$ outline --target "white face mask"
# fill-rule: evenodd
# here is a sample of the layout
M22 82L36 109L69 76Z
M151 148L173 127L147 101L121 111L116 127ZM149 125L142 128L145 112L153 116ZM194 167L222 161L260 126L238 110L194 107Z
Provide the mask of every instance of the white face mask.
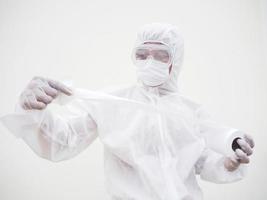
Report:
M169 64L164 63L151 58L149 59L143 60L139 60L136 62L137 70L137 77L145 84L149 86L158 86L164 83L169 77Z

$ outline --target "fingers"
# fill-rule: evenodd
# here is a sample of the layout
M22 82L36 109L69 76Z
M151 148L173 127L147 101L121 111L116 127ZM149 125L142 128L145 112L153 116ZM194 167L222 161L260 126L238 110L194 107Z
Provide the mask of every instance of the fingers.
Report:
M236 162L241 163L242 163L246 164L250 162L250 160L249 156L252 155L253 151L253 149L252 149L255 145L253 140L252 137L246 134L245 135L243 139L238 139L237 142L240 147L241 148L236 149L235 152L234 157L233 155L232 160L236 160ZM229 163L228 165L231 170L231 166L236 166L235 165L235 163L231 163L231 165Z
M62 92L67 95L71 95L72 94L72 90L70 88L63 84L59 82L54 80L49 79L47 80L49 85L53 88L61 92Z
M237 142L241 148L243 152L247 154L248 156L252 155L253 151L250 145L248 145L250 144L245 141L247 140L242 139L238 139Z
M252 137L246 134L244 137L244 139L238 139L237 142L241 149L239 149L239 148L235 150L235 154L233 156L229 157L226 159L224 164L226 168L230 171L232 171L236 169L241 163L248 164L250 161L249 156L252 155L253 151L252 149L255 145L253 140Z
M241 150L240 149L236 149L235 154L237 158L240 163L249 163L250 160L249 159L248 155Z
M65 85L57 81L41 77L34 77L30 82L26 88L21 95L20 99L20 103L24 109L36 109L40 110L43 109L50 103L55 99L59 92L62 92L67 95L71 95L72 94L72 90Z
M31 87L34 88L36 84L37 85L43 89L45 90L46 94L52 97L55 97L58 93L58 91L62 92L67 95L71 95L72 94L72 90L68 87L62 83L58 81L47 78L39 77L37 76L33 78L32 83L33 86Z
M53 88L48 85L46 86L45 86L42 88L46 94L47 95L53 98L56 98L57 94L58 96L58 91L57 90Z
M239 167L240 164L241 163L234 158L232 157L226 157L224 163L224 165L229 171L233 171Z
M45 108L46 106L47 105L42 102L34 101L36 102L30 102L30 108L28 109L36 109L41 110Z
M26 110L36 109L40 110L45 108L46 106L46 104L42 102L38 102L36 98L34 97L36 96L31 95L27 95L22 102L23 102L22 105L22 107Z
M244 138L248 144L249 144L251 148L254 148L255 144L253 139L250 135L246 134L245 134Z
M37 101L41 102L45 104L48 104L52 102L53 100L53 98L45 93L43 89L37 88L38 89L34 89L34 93L37 100Z

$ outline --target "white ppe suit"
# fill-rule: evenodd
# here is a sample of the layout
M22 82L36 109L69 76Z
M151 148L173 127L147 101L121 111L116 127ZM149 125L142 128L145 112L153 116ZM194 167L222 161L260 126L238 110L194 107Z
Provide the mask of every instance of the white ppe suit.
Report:
M171 25L151 24L143 27L138 34L137 45L149 41L158 41L168 45L173 52L172 68L169 79L159 87L150 87L144 84L139 80L136 85L107 94L79 89L74 90L74 94L69 97L62 96L62 100L66 101L63 105L53 109L50 105L45 110L25 110L19 107L15 115L7 117L3 120L6 125L13 124L8 128L19 137L23 138L28 145L40 156L53 161L59 161L72 158L87 147L94 140L98 137L103 144L104 151L106 187L111 199L122 200L199 200L203 198L195 176L199 175L202 179L216 183L225 183L237 181L244 177L246 166L242 165L236 170L231 172L226 170L223 164L224 155L215 151L207 144L209 140L216 140L217 135L226 135L239 130L222 126L212 121L201 106L179 93L177 86L177 78L181 68L183 57L183 41L176 28Z

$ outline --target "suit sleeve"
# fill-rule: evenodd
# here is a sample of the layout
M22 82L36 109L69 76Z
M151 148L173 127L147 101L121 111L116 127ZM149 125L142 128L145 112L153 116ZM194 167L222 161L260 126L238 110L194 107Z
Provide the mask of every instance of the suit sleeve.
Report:
M49 111L48 109L40 110L25 110L18 105L16 107L16 114L11 116L10 120L6 120L5 126L16 136L23 139L30 148L39 156L51 161L56 162L69 159L77 155L92 143L97 137L97 126L95 122L92 118L89 113L81 113L61 116Z
M224 167L224 163L225 155L215 150L210 146L207 145L207 144L211 143L209 140L213 140L212 142L214 144L221 141L216 139L218 135L221 139L225 134L225 136L240 130L225 126L218 123L212 119L207 111L202 107L201 107L196 111L198 131L201 138L202 136L206 141L206 147L198 161L195 166L196 174L200 175L201 179L211 182L218 183L226 183L235 182L240 180L244 178L247 172L247 165L242 164L235 170L231 172Z

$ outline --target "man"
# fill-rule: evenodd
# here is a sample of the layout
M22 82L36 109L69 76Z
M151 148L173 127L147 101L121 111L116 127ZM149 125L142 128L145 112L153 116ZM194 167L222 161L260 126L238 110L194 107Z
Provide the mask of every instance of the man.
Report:
M246 135L233 141L233 146L239 146L232 155L226 156L215 151L207 145L209 140L214 140L218 134L226 135L230 133L234 133L239 130L219 125L208 117L202 107L180 94L177 85L177 79L182 65L183 55L183 40L176 28L170 24L147 24L139 31L132 57L137 70L138 83L132 87L112 92L111 95L119 98L107 98L105 103L100 103L106 98L101 98L97 101L86 102L80 100L75 103L76 108L83 112L67 120L63 120L52 114L46 114L47 106L61 93L72 96L75 92L63 84L53 80L40 77L35 77L21 94L19 102L19 112L28 114L41 116L40 120L32 122L37 128L31 133L24 133L23 138L38 155L53 161L59 161L69 159L84 150L98 135L105 148L105 165L106 185L111 199L124 200L190 200L202 199L202 194L195 177L199 174L202 179L217 183L227 183L239 180L244 177L245 164L249 163L249 157L252 153L254 143L252 138Z

